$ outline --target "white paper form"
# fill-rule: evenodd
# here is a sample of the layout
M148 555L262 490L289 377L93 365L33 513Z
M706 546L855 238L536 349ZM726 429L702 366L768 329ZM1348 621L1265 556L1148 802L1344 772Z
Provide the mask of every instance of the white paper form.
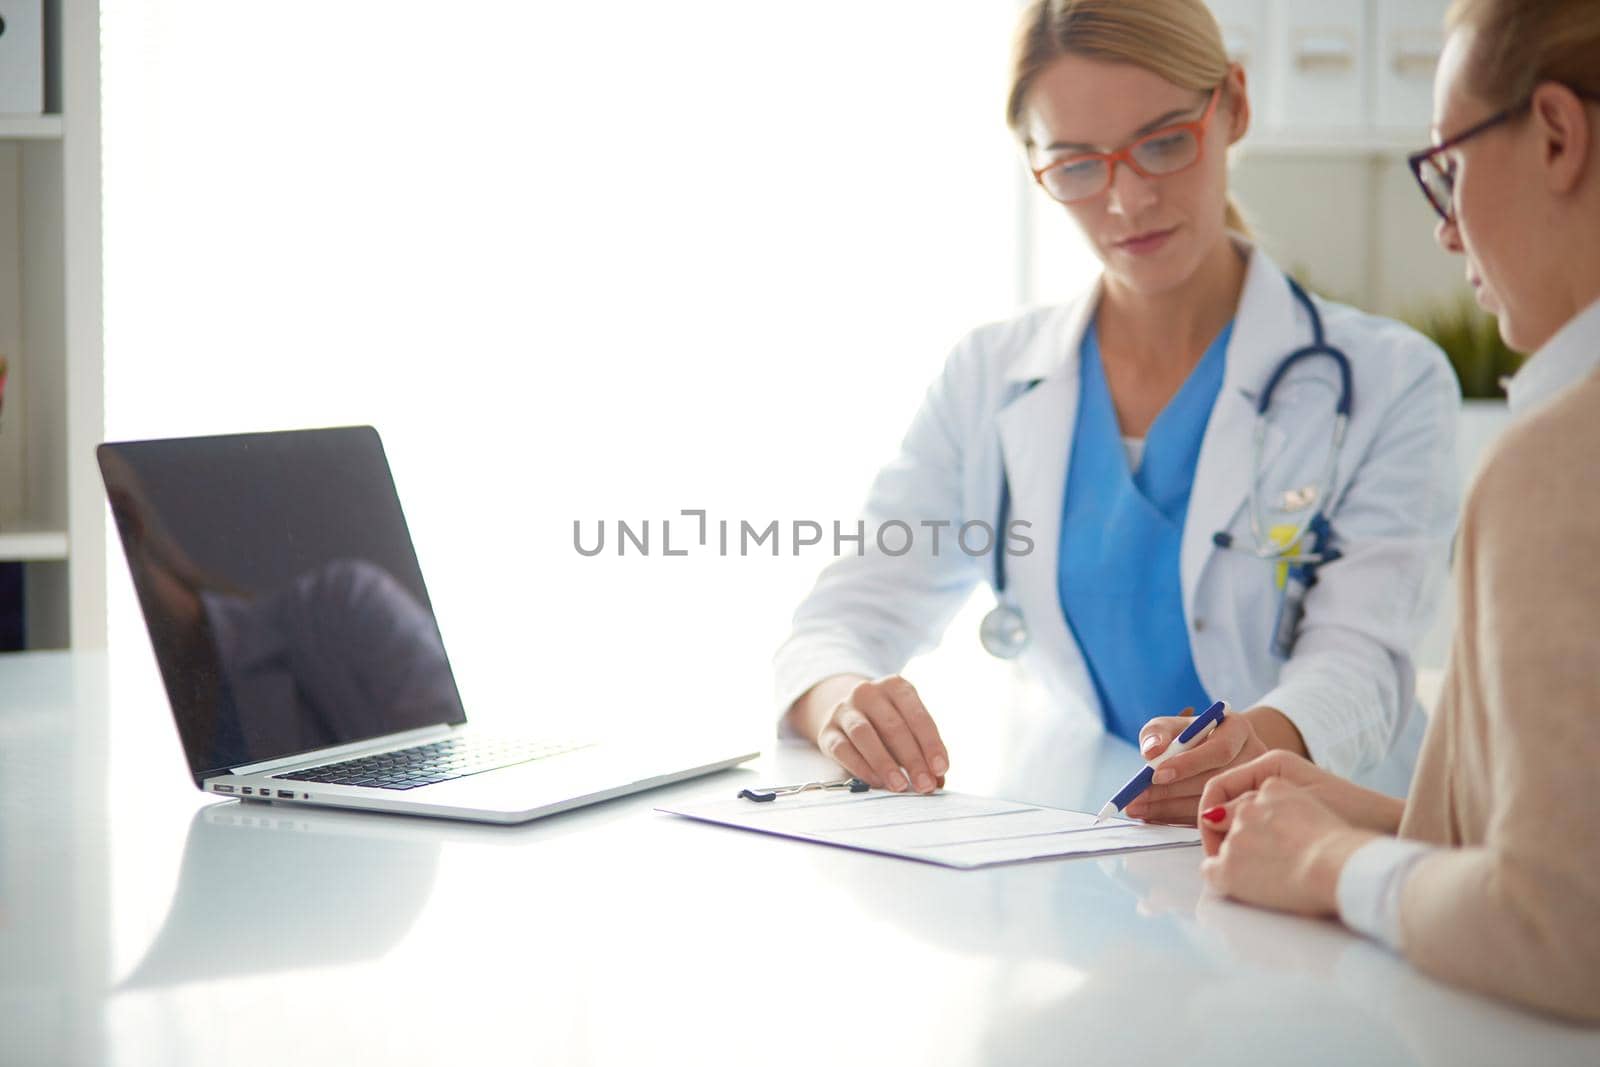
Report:
M780 796L768 803L739 798L673 807L660 807L658 811L729 826L961 868L970 868L1048 857L1091 855L1198 844L1198 830L1113 820L1095 827L1094 815L950 792L929 795L899 794L875 790L865 794L813 793Z

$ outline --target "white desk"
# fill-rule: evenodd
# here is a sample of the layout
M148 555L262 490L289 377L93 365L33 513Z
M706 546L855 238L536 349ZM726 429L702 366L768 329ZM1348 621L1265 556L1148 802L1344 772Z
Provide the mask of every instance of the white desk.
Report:
M723 829L651 813L661 798L728 794L755 782L798 780L818 769L810 752L780 750L755 771L741 770L520 827L502 828L208 801L189 785L162 696L146 683L117 689L102 658L32 654L0 658L0 1063L9 1064L395 1063L708 1064L1317 1063L1600 1063L1600 1034L1563 1026L1438 985L1337 926L1261 913L1204 894L1193 849L962 872ZM1135 763L1131 747L1088 738L1068 757L1094 767L1075 781L1014 783L1011 796L1093 807Z

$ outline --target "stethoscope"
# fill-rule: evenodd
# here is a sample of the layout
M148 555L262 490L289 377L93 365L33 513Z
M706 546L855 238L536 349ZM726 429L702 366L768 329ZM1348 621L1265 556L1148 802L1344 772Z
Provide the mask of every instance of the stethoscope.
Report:
M1311 320L1313 342L1288 354L1275 368L1258 397L1253 440L1249 519L1254 548L1238 546L1229 532L1217 531L1212 542L1219 548L1242 552L1275 565L1288 565L1270 647L1276 657L1286 660L1293 648L1307 591L1316 583L1316 568L1341 556L1337 550L1327 546L1332 534L1326 510L1346 435L1353 397L1351 368L1347 355L1326 341L1321 316L1302 287L1290 277L1287 283ZM1332 438L1320 482L1283 493L1285 511L1313 509L1286 540L1274 541L1266 536L1261 504L1261 465L1271 400L1278 385L1296 363L1320 355L1333 359L1340 372L1340 391L1336 406ZM994 553L993 585L998 603L980 621L980 641L987 652L1003 660L1017 657L1027 648L1031 637L1020 609L1004 600L1006 585L1004 534L1010 515L1010 489L1002 455L1002 479L999 504L998 544ZM1022 394L1039 383L1035 379L1023 385Z
M980 640L985 650L997 658L1012 659L1020 656L1029 644L1030 635L1020 610L1003 599L1006 587L1005 544L1007 525L1010 515L1010 497L1009 480L1001 457L1001 484L996 541L993 554L993 586L997 604L981 620L979 631ZM1039 383L1037 379L1025 384L1024 393Z

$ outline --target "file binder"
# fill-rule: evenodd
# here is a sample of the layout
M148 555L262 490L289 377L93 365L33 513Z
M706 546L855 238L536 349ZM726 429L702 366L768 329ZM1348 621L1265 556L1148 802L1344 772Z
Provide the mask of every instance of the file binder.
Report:
M0 0L0 115L41 115L44 109L43 45L43 0Z

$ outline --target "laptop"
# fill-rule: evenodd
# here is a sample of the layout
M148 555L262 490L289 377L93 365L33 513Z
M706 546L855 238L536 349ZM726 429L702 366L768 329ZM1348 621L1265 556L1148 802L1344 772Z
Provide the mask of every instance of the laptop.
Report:
M513 824L729 768L759 755L724 740L688 737L621 740L490 735L469 726L378 433L370 426L101 444L96 452L116 525L194 783L207 793L252 800L411 814Z

